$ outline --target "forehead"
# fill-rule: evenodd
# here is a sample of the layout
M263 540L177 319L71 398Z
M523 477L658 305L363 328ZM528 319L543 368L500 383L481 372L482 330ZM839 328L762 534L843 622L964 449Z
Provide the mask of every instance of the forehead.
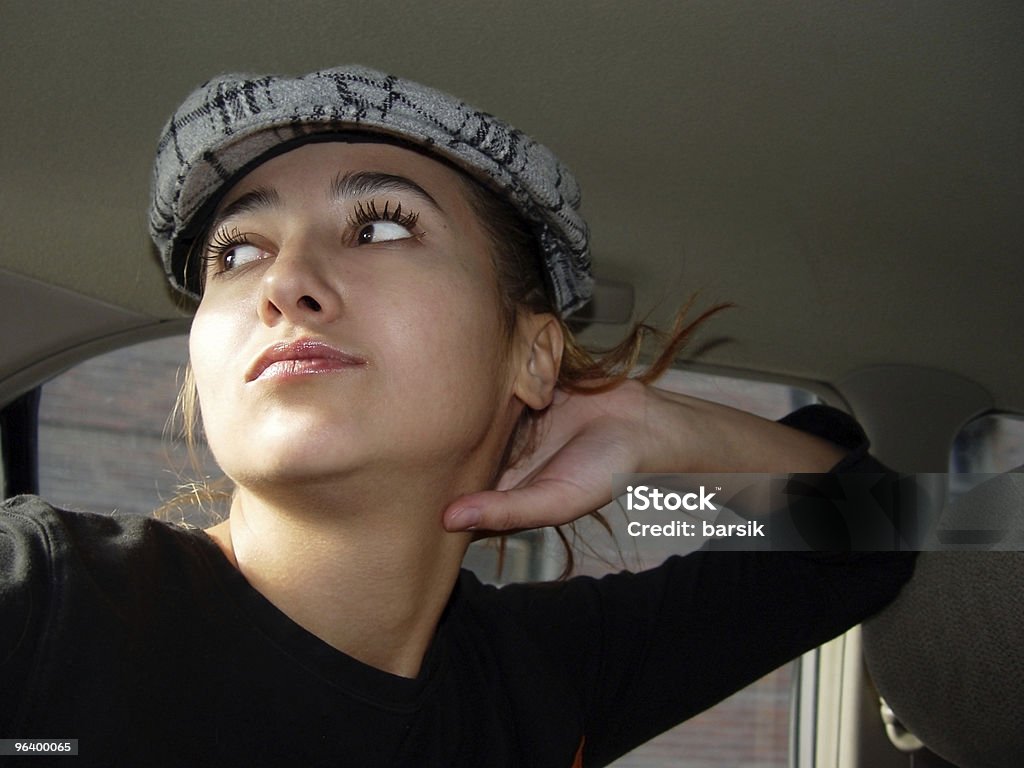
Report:
M472 183L466 176L449 165L412 150L389 144L333 141L306 144L270 159L255 168L235 183L216 207L218 213L238 198L256 189L272 189L282 195L301 197L323 196L335 179L347 173L375 172L407 179L425 190L444 211L454 214L468 212L468 193Z

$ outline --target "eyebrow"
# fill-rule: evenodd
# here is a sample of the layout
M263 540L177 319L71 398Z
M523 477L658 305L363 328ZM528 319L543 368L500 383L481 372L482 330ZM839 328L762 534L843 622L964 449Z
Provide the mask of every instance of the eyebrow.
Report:
M223 222L234 216L244 213L249 213L279 207L281 203L280 196L277 191L271 188L260 187L242 195L226 206L215 217L210 227L210 232L217 230Z
M354 172L339 173L332 182L329 193L331 199L340 201L352 198L363 198L390 192L413 194L443 214L443 210L430 194L414 181L402 176L373 171ZM226 206L215 216L210 227L211 232L215 231L227 220L240 214L256 212L282 206L279 193L273 188L260 187L242 195Z
M414 181L402 176L373 171L339 173L332 183L330 193L332 198L339 201L351 198L364 198L379 194L394 192L410 194L418 197L443 214L442 208L430 194Z

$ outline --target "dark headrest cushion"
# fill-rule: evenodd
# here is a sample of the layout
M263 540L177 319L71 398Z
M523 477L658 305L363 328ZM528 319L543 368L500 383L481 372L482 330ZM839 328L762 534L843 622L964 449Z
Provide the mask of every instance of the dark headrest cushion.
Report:
M877 687L902 723L933 751L962 768L1018 768L1024 764L1024 551L950 551L920 553L913 577L891 605L863 626L865 659ZM965 497L944 514L940 528L951 526L961 529L984 528L995 519L1004 533L1019 537L1024 528L1019 522L1024 513L1024 474L999 476Z

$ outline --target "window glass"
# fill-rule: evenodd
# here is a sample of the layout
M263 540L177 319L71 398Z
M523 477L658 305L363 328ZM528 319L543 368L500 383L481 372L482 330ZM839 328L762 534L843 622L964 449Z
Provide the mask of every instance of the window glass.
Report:
M989 413L975 419L965 425L955 439L950 458L950 473L1002 473L1024 465L1024 417L1009 414Z
M169 426L187 355L187 338L180 336L135 345L91 359L44 385L40 409L40 483L42 495L56 505L101 512L116 510L147 515L176 494L182 482L220 476L218 469L200 442L198 470L192 468L183 441L175 439L178 425ZM788 764L788 735L795 666L789 664L712 709L657 738L613 764L619 768L646 768L664 765L712 767L744 765L759 768L781 768ZM658 386L739 407L775 419L816 399L808 392L776 384L671 370ZM626 534L621 510L611 504L606 511L614 536L593 525L582 525L576 556L578 573L597 575L618 569L654 566L673 552L670 538L633 539ZM484 580L495 582L544 580L557 577L564 562L561 545L552 533L532 531L508 538L502 571L498 575L495 541L482 542L472 547L465 563ZM203 526L213 523L208 513L189 509L182 517L164 515Z
M988 413L968 422L956 436L950 455L949 478L949 492L951 501L972 489L986 474L1007 472L1024 464L1024 417L1012 414ZM970 473L978 473L974 478Z
M175 336L120 349L88 360L45 384L39 410L40 492L51 504L97 512L114 511L149 514L175 495L183 482L220 475L201 442L198 447L199 471L192 470L184 442L172 439L177 427L169 424L187 357L187 336ZM196 509L187 518L195 524L207 524L207 516Z
M779 419L801 407L819 402L818 397L808 390L783 384L674 369L668 371L656 384L660 388L720 403L756 414L769 419Z

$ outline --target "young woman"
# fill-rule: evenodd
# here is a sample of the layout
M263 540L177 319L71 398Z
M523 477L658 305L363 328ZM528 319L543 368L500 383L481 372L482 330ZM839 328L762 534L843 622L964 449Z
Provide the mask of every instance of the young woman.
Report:
M437 91L367 69L348 66L296 78L224 76L201 86L172 117L158 150L151 223L172 286L199 299L191 334L191 363L206 437L234 489L226 522L201 532L153 521L68 513L26 496L5 504L1 527L0 736L79 738L79 765L600 766L866 617L889 601L909 574L913 559L899 554L730 553L702 551L643 573L494 589L459 568L475 534L571 522L610 501L612 472L878 470L856 425L829 408L802 410L780 424L627 380L580 351L562 321L590 292L587 241L574 179L549 151L508 126Z

